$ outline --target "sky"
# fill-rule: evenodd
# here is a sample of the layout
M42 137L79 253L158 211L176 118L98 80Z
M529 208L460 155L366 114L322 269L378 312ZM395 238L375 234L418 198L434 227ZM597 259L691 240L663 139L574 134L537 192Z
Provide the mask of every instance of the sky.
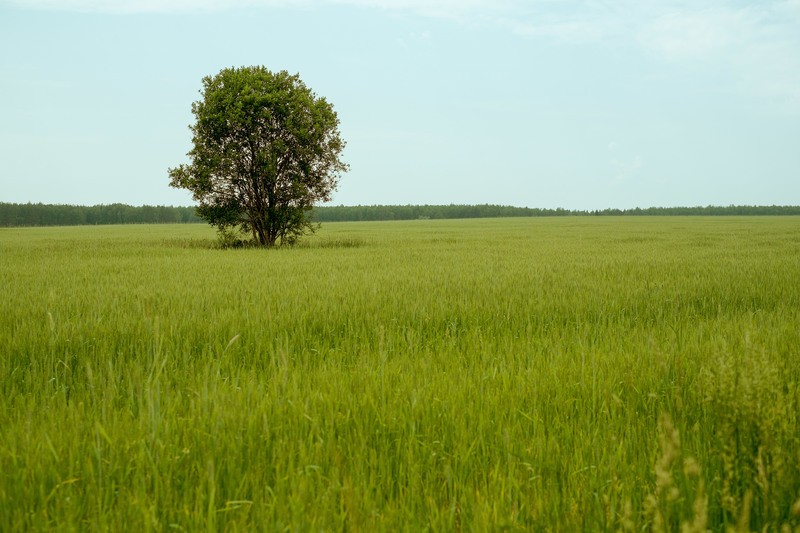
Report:
M331 102L338 115L350 171L342 176L331 204L497 204L546 208L587 209L713 205L800 205L800 0L90 0L0 0L0 201L74 204L193 205L190 192L169 188L168 169L188 162L192 102L200 100L201 79L224 68L257 65L298 74L316 94Z

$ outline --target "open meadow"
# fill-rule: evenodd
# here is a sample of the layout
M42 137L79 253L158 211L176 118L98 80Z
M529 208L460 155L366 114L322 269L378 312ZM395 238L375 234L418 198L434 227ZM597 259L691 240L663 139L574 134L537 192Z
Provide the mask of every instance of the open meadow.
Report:
M214 231L203 225L155 225L0 229L0 531L426 531L726 531L800 531L800 217L568 217L325 224L317 235L290 249L217 249Z

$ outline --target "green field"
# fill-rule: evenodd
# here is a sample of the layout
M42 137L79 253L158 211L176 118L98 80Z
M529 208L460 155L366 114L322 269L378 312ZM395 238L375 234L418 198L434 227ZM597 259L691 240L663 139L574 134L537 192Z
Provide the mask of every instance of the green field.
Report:
M216 249L213 230L199 225L0 229L0 531L40 530L215 531L603 531L800 530L800 218L585 218L326 223L318 234L292 249Z

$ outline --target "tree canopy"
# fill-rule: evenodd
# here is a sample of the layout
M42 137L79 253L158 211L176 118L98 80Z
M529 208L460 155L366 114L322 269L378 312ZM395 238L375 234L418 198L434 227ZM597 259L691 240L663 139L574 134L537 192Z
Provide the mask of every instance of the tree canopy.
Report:
M310 214L314 203L329 201L341 174L349 168L339 157L345 145L338 130L339 120L331 104L311 91L298 76L284 71L273 73L262 66L223 69L220 74L203 78L202 99L191 106L196 122L191 126L193 147L188 154L192 162L169 170L171 187L189 189L198 203L197 214L222 231L238 228L262 246L292 243L301 235L314 230Z

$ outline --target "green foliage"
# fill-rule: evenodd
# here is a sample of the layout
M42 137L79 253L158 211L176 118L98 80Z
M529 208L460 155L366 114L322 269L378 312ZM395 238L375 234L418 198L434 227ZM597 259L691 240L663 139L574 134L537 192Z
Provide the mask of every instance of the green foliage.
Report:
M218 228L217 233L219 247L223 249L246 247L249 244L253 244L247 242L237 227L223 227Z
M203 98L191 107L197 121L191 127L193 134L193 149L187 154L192 162L169 170L172 187L189 189L199 203L198 215L220 229L236 227L252 235L254 241L263 246L294 243L304 233L313 232L310 214L314 202L329 201L340 175L348 167L338 158L345 145L338 131L339 119L325 98L318 98L299 78L284 71L273 73L262 67L223 69L217 76L203 78Z
M643 209L610 209L593 211L520 207L497 205L418 205L322 206L314 208L314 218L320 222L339 221L358 221L452 219L473 218L591 216L741 216L775 216L800 215L800 206L718 206L696 207L654 207Z
M64 530L638 531L798 531L800 519L800 235L792 218L603 218L580 217L330 224L292 249L218 251L211 229L202 225L3 229L0 233L0 515L1 531Z
M311 212L313 220L320 222L353 221L416 220L478 218L519 217L606 216L681 216L689 215L702 216L787 216L800 215L800 206L744 206L675 208L655 208L624 210L583 211L488 205L412 205L400 206L384 205L362 206L315 206ZM89 206L35 204L16 204L0 202L0 226L44 226L100 224L202 222L192 207L148 206L137 207L120 204ZM215 214L209 213L210 218L214 218Z
M152 206L133 206L122 204L96 205L92 206L37 204L0 203L0 227L35 226L105 225L117 224L190 223L203 221L196 215L194 207Z

